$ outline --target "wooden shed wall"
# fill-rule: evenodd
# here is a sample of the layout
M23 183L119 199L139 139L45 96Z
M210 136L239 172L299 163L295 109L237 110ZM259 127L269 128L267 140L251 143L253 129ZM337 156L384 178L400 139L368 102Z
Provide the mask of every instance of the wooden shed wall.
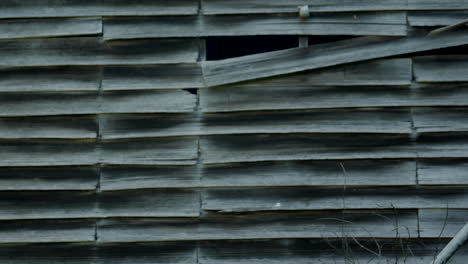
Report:
M461 48L453 54L433 51L468 44L466 27L428 38L428 31L467 19L467 0L315 1L220 0L58 1L11 0L0 3L0 262L13 264L66 263L185 263L428 263L468 219L468 53ZM298 36L351 35L353 39L217 61L206 61L205 38L217 36L255 36L260 35ZM313 15L305 21L296 17L297 5L309 4ZM467 245L458 252L451 263L464 263L468 253ZM431 55L414 53L432 51Z

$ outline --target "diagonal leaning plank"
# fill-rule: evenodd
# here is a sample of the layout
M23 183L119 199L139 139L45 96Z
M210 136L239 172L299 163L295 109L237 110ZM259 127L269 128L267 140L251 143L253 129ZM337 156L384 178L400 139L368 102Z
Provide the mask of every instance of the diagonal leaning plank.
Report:
M417 52L462 45L468 43L468 30L464 29L445 33L434 36L427 36L423 32L419 32L410 37L397 39L386 37L365 37L331 43L315 45L303 48L296 48L228 59L202 63L205 85L209 87L219 85L268 77L344 64Z

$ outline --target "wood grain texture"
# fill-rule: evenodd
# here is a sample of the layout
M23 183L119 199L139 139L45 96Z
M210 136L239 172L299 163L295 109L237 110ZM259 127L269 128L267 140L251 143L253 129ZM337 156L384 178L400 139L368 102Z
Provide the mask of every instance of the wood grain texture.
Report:
M155 38L176 37L235 36L258 35L368 35L391 36L406 36L406 12L370 12L368 13L355 13L319 14L313 16L306 20L302 20L296 15L247 15L211 16L158 17L124 18L113 17L104 19L105 32L103 37L107 40L120 39L131 39L155 37Z
M34 168L4 168L0 169L0 191L28 191L39 190L43 191L54 190L95 190L98 183L99 173L99 169L95 167L38 167Z
M417 144L417 150L419 158L464 158L468 156L467 149L468 139L468 135L465 133L456 133L447 135L443 133L439 134L438 133L434 134L423 134L419 136Z
M390 209L394 208L403 209L428 208L468 208L468 201L467 188L462 187L428 188L419 189L413 186L408 187L376 187L306 188L302 187L288 188L283 187L232 189L216 189L203 192L202 201L202 209L223 212L275 211L308 210L358 209Z
M449 0L445 1L429 0L391 0L383 2L374 0L367 0L361 1L349 0L345 1L339 0L295 0L287 2L288 3L264 0L245 0L237 1L215 0L206 0L204 3L204 14L238 14L261 13L297 13L297 6L309 5L311 12L336 12L359 11L377 11L400 10L461 10L466 9L466 0Z
M103 72L102 87L104 91L119 90L130 90L153 89L167 89L190 88L198 88L203 86L202 74L200 66L196 64L178 64L178 65L122 66L113 66L105 67Z
M160 264L174 263L179 264L196 264L196 244L189 242L166 242L164 243L140 243L130 244L126 243L118 244L101 244L97 245L92 243L72 243L50 244L32 244L0 245L0 260L13 264L35 264L44 263L58 264L62 263L83 264L95 263L96 264L107 264L111 263L124 264L130 263L143 264L155 263Z
M95 139L97 136L97 131L98 125L96 121L93 117L28 117L24 118L0 118L0 139L59 139Z
M0 5L0 18L43 17L65 17L88 16L129 16L152 15L179 15L196 14L198 6L196 2L188 0L174 0L169 3L166 1L142 0L134 1L130 3L124 0L113 0L109 1L103 0L99 0L90 2L85 0L66 0L68 1L52 0L43 1L29 0L24 1L18 0L3 1Z
M215 165L207 165L203 167L201 181L203 186L214 187L237 187L260 186L342 186L346 183L347 186L412 185L416 183L416 164L412 161L386 160L351 160L349 161L302 161L239 163Z
M468 101L468 89L461 85L457 86L451 85L439 85L435 86L425 86L408 88L364 87L307 87L267 86L254 88L238 86L228 86L200 90L200 107L203 112L222 112L267 110L304 109L360 108L389 107L432 106L436 107L443 106L466 106Z
M446 55L444 56L427 56L417 57L413 58L414 64L414 74L417 82L464 82L468 81L468 56L458 55Z
M238 215L217 215L201 219L140 219L98 220L98 241L103 242L167 241L214 240L289 238L308 238L337 237L344 235L356 237L395 237L395 213L383 210L378 212L366 211L347 211L343 214L339 212L300 212L293 214L271 214L273 213ZM398 213L399 228L401 237L412 237L417 236L417 217L415 211L403 211Z
M96 164L99 161L97 152L95 142L91 141L78 141L56 140L38 141L40 140L27 140L25 141L0 141L0 166L6 166L10 167L15 166L59 166L90 165Z
M409 138L404 136L370 136L358 135L354 136L332 135L326 135L322 136L303 134L293 134L289 135L241 135L205 137L201 139L201 145L202 157L204 164L238 162L249 162L283 160L317 160L340 159L372 159L383 158L387 159L406 158L416 158L416 151L409 145Z
M417 27L429 27L442 26L446 26L457 23L466 19L468 12L466 11L413 11L408 13L408 22L410 26Z
M200 185L200 174L198 169L194 166L186 165L188 166L104 166L101 171L101 183L100 187L102 191L123 190L157 188L195 187Z
M0 39L10 39L48 37L71 36L97 35L102 33L102 19L99 17L88 17L84 18L57 18L35 19L23 19L1 20L0 23Z
M18 40L4 40L0 41L0 53L2 59L0 66L7 67L59 66L90 65L114 65L172 63L184 63L195 62L198 56L198 42L194 40L179 40L175 39L153 40L127 41L105 42L95 37L73 37L69 38L32 39Z
M399 86L410 85L412 81L412 60L407 58L400 58L396 59L385 59L368 61L330 67L322 69L311 70L300 73L291 74L247 82L237 85L243 87L292 87L335 86Z
M411 53L456 46L467 44L468 42L467 30L464 29L429 37L417 34L410 37L395 39L391 39L387 37L366 37L330 43L321 44L300 48L295 48L252 55L216 61L203 62L203 70L206 86L213 86L274 76L350 63Z
M0 69L0 92L30 92L75 91L82 91L97 92L99 88L100 82L101 69L97 67L42 67L38 68L4 68Z
M50 243L73 242L93 242L95 239L95 220L24 220L22 221L4 221L0 227L0 243Z
M468 219L468 210L464 209L458 209L460 210L452 209L419 209L419 216L420 236L423 238L435 238L439 237L448 238L452 238L464 225Z
M414 126L417 132L422 133L439 133L462 132L468 132L468 109L464 108L415 108L412 112L413 114Z
M344 110L340 111L291 111L231 113L209 114L202 115L202 125L201 134L206 135L233 134L246 134L263 133L267 134L312 133L389 133L407 134L411 132L411 119L408 110L386 111L357 111Z
M100 159L101 163L110 164L144 165L165 165L178 164L179 162L192 164L192 161L197 159L197 138L193 137L177 137L173 138L163 138L145 139L125 140L103 141L99 147Z
M468 162L461 160L427 160L418 162L418 179L420 184L433 185L468 185Z

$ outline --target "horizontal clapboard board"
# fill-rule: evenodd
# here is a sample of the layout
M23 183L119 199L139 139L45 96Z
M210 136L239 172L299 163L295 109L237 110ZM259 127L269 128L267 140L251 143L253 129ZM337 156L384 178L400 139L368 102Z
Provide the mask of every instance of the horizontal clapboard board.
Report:
M48 0L40 2L33 0L11 0L0 3L0 18L60 17L93 16L130 16L153 15L178 15L197 14L198 3L190 0L173 0L169 2L161 0L141 0L130 2L123 0L111 0L113 1L103 0L90 1L84 0L69 0L65 1L57 0Z
M306 20L302 20L296 15L256 15L202 16L161 17L121 18L105 18L103 23L105 29L103 37L107 40L120 39L183 37L230 36L263 35L368 35L401 36L406 35L406 14L402 12L372 12L368 13L357 13L317 14Z
M261 13L296 13L298 6L308 5L312 12L335 12L358 11L377 11L400 10L461 10L466 9L466 0L448 0L444 1L430 0L389 0L384 2L376 0L353 1L331 0L295 0L287 2L281 2L265 0L243 0L234 2L223 0L205 0L203 5L205 14L238 14Z
M417 216L415 211L388 211L382 210L378 212L368 211L347 211L343 213L339 211L329 212L298 212L294 214L282 214L262 213L242 215L223 215L205 216L205 218L191 219L150 219L146 218L134 219L121 219L99 220L98 225L99 235L98 242L126 242L149 241L180 241L203 240L216 240L290 238L309 238L338 237L344 234L354 237L376 238L385 237L389 238L395 237L397 228L402 237L417 237ZM398 217L399 226L395 227L395 217Z
M423 27L446 26L454 24L467 19L468 15L468 11L413 11L408 13L408 21L410 26Z
M440 133L463 132L468 132L468 108L415 108L412 112L413 119L415 128L418 133Z
M413 58L414 64L414 74L417 82L468 82L468 56L452 55L446 55L444 56L429 56L417 57Z
M465 225L468 218L468 209L449 209L420 209L419 214L420 236L423 238L435 238L439 237L446 238L450 238L454 237L457 232Z
M424 161L418 161L418 180L420 184L431 185L467 185L468 183L467 171L468 167L468 162L465 160L428 160Z

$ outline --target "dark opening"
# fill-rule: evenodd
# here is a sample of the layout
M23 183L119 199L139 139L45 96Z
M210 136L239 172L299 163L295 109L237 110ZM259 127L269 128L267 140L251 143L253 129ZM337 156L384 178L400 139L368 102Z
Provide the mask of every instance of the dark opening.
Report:
M411 57L418 56L439 55L468 55L468 45L461 45L463 46L449 47L450 48L437 49L426 51L412 53L409 55L402 55L396 57Z
M298 36L243 36L239 37L206 37L206 44L207 60L218 60L242 56L279 50L298 47Z
M189 93L197 95L196 94L198 93L198 89L196 88L188 88L183 90L190 92Z
M308 46L313 45L325 43L334 42L351 39L356 37L357 36L341 35L318 35L316 36L309 36L308 39Z

